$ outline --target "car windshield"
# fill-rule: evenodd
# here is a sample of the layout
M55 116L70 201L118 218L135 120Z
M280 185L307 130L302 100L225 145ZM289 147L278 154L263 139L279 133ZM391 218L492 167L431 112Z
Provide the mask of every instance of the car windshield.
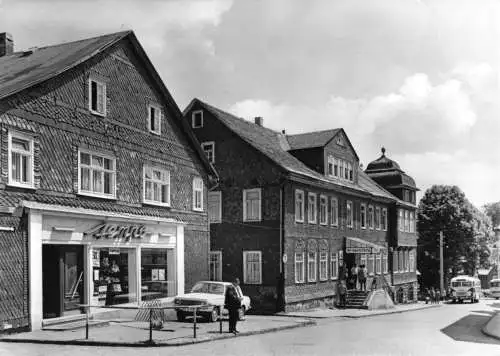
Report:
M223 284L215 283L204 282L200 282L195 284L191 291L193 293L204 293L215 294L219 294L223 295L224 293L224 286Z
M468 281L454 281L456 282L452 282L452 287L472 287L472 282Z

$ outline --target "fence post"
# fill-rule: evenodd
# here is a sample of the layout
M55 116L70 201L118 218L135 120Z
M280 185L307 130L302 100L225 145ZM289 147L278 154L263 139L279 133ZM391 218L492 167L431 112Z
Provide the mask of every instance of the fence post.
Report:
M88 304L86 307L86 340L88 340L89 336L89 308L90 308Z
M223 331L222 311L222 309L224 308L220 307L219 308L219 314L220 330L221 335Z
M149 318L150 323L148 324L150 324L149 333L149 342L151 343L153 342L152 337L152 310L154 309L150 308Z
M197 312L197 307L194 307L193 322L193 328L194 338L197 338L196 331Z

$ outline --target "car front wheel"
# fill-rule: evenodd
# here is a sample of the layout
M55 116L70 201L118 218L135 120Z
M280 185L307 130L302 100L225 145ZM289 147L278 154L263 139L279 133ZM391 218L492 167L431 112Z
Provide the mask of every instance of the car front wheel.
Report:
M241 321L245 320L245 314L246 310L244 306L242 306L238 311L238 320Z
M219 318L219 309L215 307L214 307L208 316L209 323L210 322L216 322Z

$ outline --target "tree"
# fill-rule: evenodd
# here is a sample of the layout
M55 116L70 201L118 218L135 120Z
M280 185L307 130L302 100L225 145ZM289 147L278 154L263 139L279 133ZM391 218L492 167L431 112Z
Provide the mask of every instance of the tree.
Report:
M494 202L496 203L491 203L484 205L484 209L486 213L490 218L494 227L496 227L500 225L500 202Z
M417 260L419 269L424 287L439 287L439 232L443 232L443 244L445 284L452 277L459 274L467 274L472 275L477 272L477 268L488 263L489 252L486 242L490 234L491 228L488 217L472 205L466 198L464 193L456 186L434 185L426 191L419 204L418 211L418 220L417 224L419 236Z

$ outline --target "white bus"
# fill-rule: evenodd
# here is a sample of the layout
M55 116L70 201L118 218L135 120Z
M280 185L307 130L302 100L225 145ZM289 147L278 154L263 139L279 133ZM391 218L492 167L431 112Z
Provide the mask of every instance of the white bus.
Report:
M498 299L500 298L500 279L492 279L489 284L490 284L490 290L489 294L490 296L495 298Z
M450 284L451 292L451 296L453 303L457 302L462 302L465 300L470 300L471 303L475 303L479 301L481 294L481 284L480 280L476 277L472 277L464 275L452 278Z

